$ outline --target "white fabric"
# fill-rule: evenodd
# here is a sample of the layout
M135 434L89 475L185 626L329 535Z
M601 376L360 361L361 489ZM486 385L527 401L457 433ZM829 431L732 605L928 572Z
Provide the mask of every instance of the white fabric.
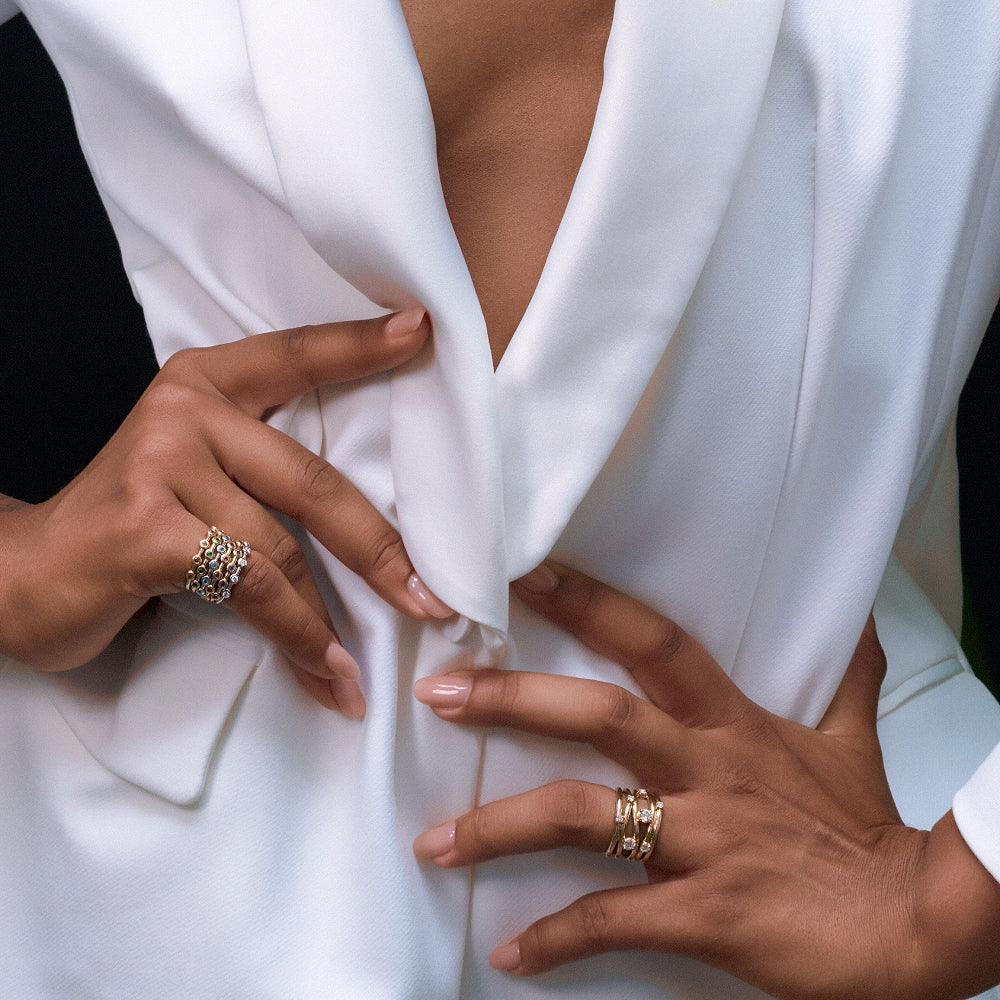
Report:
M482 315L439 189L431 113L401 12L393 0L312 4L31 0L22 4L66 79L82 137L161 360L183 347L424 303L434 317L434 345L401 372L315 393L279 411L273 422L345 471L400 528L418 571L462 622L421 627L390 612L360 581L309 540L338 630L363 667L370 713L358 724L314 707L286 676L275 653L221 610L178 597L87 669L55 680L10 667L0 674L0 844L0 986L12 996L308 998L749 997L757 993L701 966L660 956L604 957L526 982L489 971L485 954L532 918L590 889L627 878L626 867L569 851L495 863L470 873L417 866L408 846L416 833L481 801L566 774L617 783L621 773L581 748L449 727L411 699L410 684L456 657L626 681L621 672L507 602L507 583L549 553L616 583L671 614L705 643L746 692L771 709L812 724L828 704L875 596L890 658L881 725L889 768L904 816L929 823L1000 738L1000 711L969 674L951 632L916 584L954 618L952 420L958 393L1000 285L1000 184L997 180L1000 4L769 0L749 6L618 0L593 138L534 298L494 375ZM991 832L969 840L994 872L1000 856L996 777L981 772L962 800Z

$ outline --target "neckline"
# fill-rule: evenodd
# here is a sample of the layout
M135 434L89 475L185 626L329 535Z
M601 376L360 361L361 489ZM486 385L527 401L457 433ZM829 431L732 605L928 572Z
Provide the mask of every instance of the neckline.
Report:
M412 363L392 373L388 418L395 511L411 561L432 591L467 617L502 633L507 622L507 581L527 571L549 553L619 438L677 329L718 232L757 120L785 0L708 11L697 6L663 8L662 0L617 0L605 54L603 83L588 144L532 298L495 372L482 310L444 202L428 94L399 0L348 0L336 5L302 4L278 16L269 0L239 0L257 92L289 212L326 265L379 306L394 310L421 302L433 317L433 341Z
M565 247L559 237L561 231L576 211L576 203L580 200L581 176L585 174L586 165L594 150L603 144L603 122L607 116L601 112L609 91L609 62L607 54L615 43L621 7L627 4L627 0L613 0L612 18L604 49L601 85L583 154L578 165L574 178L534 286L519 320L496 365L490 364L495 377L500 377L511 348L519 338L523 340L522 330L531 324L532 308L542 289L545 295L552 280L546 275L558 266L552 260L557 256L567 252L572 260L574 252L580 252L583 247L570 245ZM401 0L392 0L403 30L400 39L400 47L409 65L407 75L420 80L419 95L425 118L431 122L435 153L433 160L435 187L440 199L440 210L448 221L448 234L462 261L464 276L473 291L492 359L492 348L483 308L469 266L447 207L437 153L433 111L429 93L405 15Z

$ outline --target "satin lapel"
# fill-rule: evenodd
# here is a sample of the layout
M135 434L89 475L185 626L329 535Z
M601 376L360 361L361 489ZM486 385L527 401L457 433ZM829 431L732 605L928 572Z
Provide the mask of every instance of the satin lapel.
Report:
M380 305L395 309L419 300L434 319L434 347L393 377L390 410L392 462L397 511L404 540L417 570L440 597L468 617L500 631L506 627L507 592L504 556L499 424L492 365L483 316L441 193L433 121L421 74L400 7L392 0L337 0L331 3L300 2L277 6L269 0L240 0L255 83L290 211L314 248L333 269Z
M605 62L605 80L589 148L533 300L497 372L503 430L509 571L520 575L547 554L612 449L684 313L718 231L756 123L783 12L783 0L765 0L753 4L667 3L662 0L618 0Z

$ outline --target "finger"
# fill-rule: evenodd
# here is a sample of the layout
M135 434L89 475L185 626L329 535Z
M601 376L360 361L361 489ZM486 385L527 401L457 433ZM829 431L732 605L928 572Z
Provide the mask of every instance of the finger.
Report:
M324 611L319 611L297 592L285 574L274 562L256 540L250 541L251 551L239 579L232 587L227 601L234 612L265 638L274 643L287 657L299 681L326 707L338 708L351 718L364 714L364 699L357 684L358 666L348 652L340 645ZM303 566L304 560L296 542L287 532L281 532L281 557L286 566L295 560L287 554L295 550ZM207 538L209 531L205 523L192 514L186 534L190 537ZM179 576L177 587L183 589L192 560L189 556ZM200 555L202 550L200 541L189 543L188 551Z
M421 678L414 684L414 695L444 719L470 725L506 727L558 739L590 743L604 755L666 790L685 787L696 779L704 765L695 743L696 734L690 732L656 707L615 684L539 673L482 669Z
M245 417L231 408L219 406L210 423L214 455L229 477L260 502L289 515L308 529L337 558L364 579L385 600L404 613L420 620L449 618L455 612L432 594L415 572L399 534L350 481L334 467L282 432Z
M264 333L225 345L182 352L170 359L164 367L167 377L174 377L175 370L180 380L206 380L221 394L252 416L259 417L271 408L298 397L322 385L345 382L386 370L407 361L420 349L430 332L430 322L423 307L414 307L388 317L366 320L332 323Z
M874 617L870 614L836 693L819 724L818 729L831 734L857 738L867 741L875 736L879 695L886 671L886 658L877 634Z
M231 599L233 610L258 632L282 650L308 690L326 704L328 692L345 714L357 718L364 714L365 704L357 679L359 672L356 662L340 644L321 616L301 598L278 567L263 554L253 552L244 575L233 590Z
M595 852L606 852L612 847L627 857L633 848L613 839L616 831L617 791L608 787L581 781L562 780L478 807L458 818L422 833L413 843L415 856L443 867L457 867L475 864L504 856L568 847ZM680 838L664 836L673 831L675 823L673 799L663 804L657 831L652 837L653 847L644 861L659 871L676 873L693 865L697 858L680 843ZM644 819L638 832L640 844L648 829L648 820ZM641 808L650 807L658 792L653 789L651 802L638 801ZM625 835L635 836L635 826L630 826Z
M530 926L512 941L494 950L488 959L494 968L518 975L535 975L566 963L611 951L631 951L644 950L689 954L693 948L692 911L675 887L684 883L661 883L656 886L632 886L600 891L583 896L562 910L541 919ZM656 900L649 899L655 891Z
M529 607L571 633L591 649L628 669L653 703L683 723L701 725L724 724L745 704L745 698L708 652L676 623L623 593L569 568L546 563L514 583L515 592Z
M282 524L255 499L242 490L216 465L206 463L206 468L195 475L196 487L189 481L180 482L175 488L176 495L186 509L208 524L224 519L224 527L229 534L252 541L253 549L263 553L274 563L305 602L314 609L332 631L333 625L301 547Z
M613 830L617 795L611 788L586 782L565 780L553 783L479 807L450 822L423 833L414 841L414 852L419 857L444 867L456 867L493 859L502 856L570 846L590 851L606 850Z

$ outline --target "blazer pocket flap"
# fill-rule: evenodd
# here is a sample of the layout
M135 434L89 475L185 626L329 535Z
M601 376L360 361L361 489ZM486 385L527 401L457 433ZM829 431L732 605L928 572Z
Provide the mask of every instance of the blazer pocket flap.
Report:
M955 636L929 599L906 572L896 557L891 556L874 605L874 613L879 637L886 655L887 671L881 690L878 715L881 719L924 690L942 683L954 676L971 671Z
M264 656L266 646L251 635L198 618L188 618L162 601L155 611L134 619L102 654L78 669L62 674L34 675L75 735L98 762L120 778L176 805L196 806L205 793L215 760L239 706L250 678Z

